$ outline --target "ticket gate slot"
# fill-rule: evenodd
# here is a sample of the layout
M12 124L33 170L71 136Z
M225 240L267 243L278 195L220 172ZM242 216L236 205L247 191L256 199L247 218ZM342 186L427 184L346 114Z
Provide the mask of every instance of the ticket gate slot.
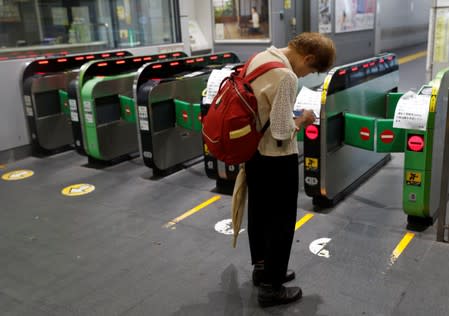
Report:
M80 89L86 81L96 76L107 76L116 74L119 72L124 73L128 71L134 71L143 64L158 60L163 60L180 58L188 56L183 52L178 51L169 53L148 55L142 56L135 56L128 58L121 58L126 62L121 64L113 64L113 61L109 60L105 60L106 64L100 63L96 63L97 66L91 65L84 68L79 78L77 78L69 83L68 93L72 131L73 135L75 148L78 153L82 155L86 155L84 134L83 131L83 118L79 104L80 94ZM116 65L120 65L118 71ZM77 83L80 78L81 83Z
M92 60L105 58L113 56L118 56L131 55L126 50L112 53L102 53L78 55L71 55L57 58L39 59L26 64L22 76L22 84L23 102L28 123L30 129L33 154L37 155L44 154L48 154L70 148L73 142L73 137L70 123L70 119L67 115L68 111L68 104L65 97L69 82L76 78L79 67L88 60Z
M135 91L137 102L139 119L140 149L145 165L153 169L153 175L162 176L169 174L181 168L183 164L202 155L201 116L200 98L203 90L205 89L210 72L215 68L219 68L226 64L233 64L238 62L237 56L232 53L220 53L181 59L173 63L166 62L150 64L139 70L135 85ZM154 81L150 78L159 78Z
M305 129L304 146L304 183L306 194L312 197L314 205L329 206L333 205L354 189L390 160L390 154L367 151L375 148L376 119L386 119L386 97L388 93L396 91L399 80L398 67L395 56L390 53L377 57L337 67L330 71L323 86L319 126L314 124ZM354 142L359 146L354 148Z

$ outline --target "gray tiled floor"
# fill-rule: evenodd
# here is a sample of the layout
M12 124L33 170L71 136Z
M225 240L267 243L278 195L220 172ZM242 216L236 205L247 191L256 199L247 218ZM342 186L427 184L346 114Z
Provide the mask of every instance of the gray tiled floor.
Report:
M420 315L423 310L445 316L449 307L447 297L449 270L444 268L449 259L448 245L434 243L435 229L431 228L417 235L401 257L393 264L390 259L391 253L406 231L406 218L400 209L401 197L400 187L403 155L395 154L389 164L333 209L316 215L296 233L290 266L297 271L297 283L303 287L305 295L301 303L263 310L256 305L257 290L250 284L250 270L246 232L242 233L237 250L231 247L229 236L219 234L213 230L214 223L229 217L230 197L226 196L170 229L163 227L165 223L214 195L214 182L203 175L202 163L155 182L142 177L149 170L136 160L99 171L82 167L84 159L71 152L44 159L30 158L8 165L5 172L19 168L29 168L36 172L32 178L15 182L0 181L0 272L0 310L2 315L261 315L265 314L340 315ZM94 183L97 189L87 196L69 198L61 195L60 190L69 183ZM332 238L327 247L331 254L328 259L312 255L307 247L312 241L322 237ZM313 207L301 188L298 206L298 219Z

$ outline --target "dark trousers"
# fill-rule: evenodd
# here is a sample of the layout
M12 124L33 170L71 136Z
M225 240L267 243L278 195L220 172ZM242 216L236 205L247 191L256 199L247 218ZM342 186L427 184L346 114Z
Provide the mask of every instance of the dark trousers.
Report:
M248 190L248 229L251 257L253 264L264 261L266 281L276 287L281 285L287 270L294 233L296 218L299 181L298 168L298 158L297 154L277 157L262 156L257 152L253 158L245 164Z

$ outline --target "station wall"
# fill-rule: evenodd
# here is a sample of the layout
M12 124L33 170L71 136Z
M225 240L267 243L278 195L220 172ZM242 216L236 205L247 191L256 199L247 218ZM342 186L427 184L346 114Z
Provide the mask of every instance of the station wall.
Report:
M377 39L376 50L378 52L385 51L414 45L427 42L429 19L430 10L432 1L410 0L393 1L387 0L378 0L377 32L376 41Z

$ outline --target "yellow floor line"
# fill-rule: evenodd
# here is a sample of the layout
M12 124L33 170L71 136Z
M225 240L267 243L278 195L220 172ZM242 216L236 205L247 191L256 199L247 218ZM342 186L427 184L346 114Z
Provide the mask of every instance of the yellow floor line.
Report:
M162 227L169 228L175 225L179 222L192 215L196 213L202 209L215 202L220 199L221 199L221 195L218 195L214 196L208 200L193 208L186 212L180 216L170 221Z
M427 51L423 51L400 58L399 59L398 61L400 65L403 64L410 62L419 58L425 57L427 55Z
M394 263L402 253L409 244L411 241L415 236L415 234L410 232L407 232L403 238L396 247L393 252L391 256L391 262Z
M314 214L309 213L305 215L298 221L297 222L295 227L295 231L299 229L301 227L311 219L314 217Z

